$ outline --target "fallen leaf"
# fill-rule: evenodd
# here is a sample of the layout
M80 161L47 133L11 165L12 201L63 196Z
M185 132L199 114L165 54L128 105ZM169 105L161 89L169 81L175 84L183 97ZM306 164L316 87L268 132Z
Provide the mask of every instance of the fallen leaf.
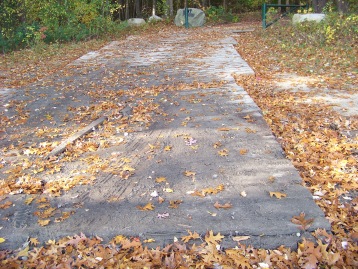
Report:
M217 129L219 130L217 131L229 131L232 129L227 127L222 127Z
M171 208L175 209L179 207L179 205L184 201L180 200L171 200L173 201L169 201L169 208Z
M228 156L229 151L226 149L225 149L218 151L218 153L219 155L225 157L223 156Z
M155 181L158 183L166 182L166 178L164 177L157 177Z
M27 205L30 205L33 201L35 198L36 197L31 196L33 197L29 197L23 202Z
M159 196L158 199L158 203L161 204L165 201L165 199Z
M302 230L306 230L310 227L314 220L313 218L309 219L305 219L305 213L303 212L301 212L299 216L294 216L291 220L292 223L299 225Z
M151 238L149 239L147 239L142 242L146 243L151 243L155 242L155 239Z
M169 188L164 188L163 191L168 193L172 193L175 191L173 189Z
M214 235L212 230L208 232L205 236L205 240L208 244L212 244L216 246L217 244L221 242L221 240L226 236L222 236L219 232L217 235Z
M157 218L161 219L165 219L169 217L169 213L164 213L162 214L158 213Z
M2 204L0 204L0 209L6 209L10 207L13 203L10 201L8 201Z
M246 197L247 195L246 191L242 191L240 194L241 196Z
M207 211L211 216L216 217L217 215L217 213L212 213L214 212Z
M50 219L45 219L47 220L38 220L38 224L41 226L46 226L50 223Z
M164 151L171 151L172 150L172 146L168 145L164 147Z
M232 238L234 241L238 242L250 239L250 236L236 236Z
M270 196L271 197L275 196L278 200L279 199L287 197L287 195L283 193L279 192L269 192Z
M181 240L185 243L189 242L191 240L200 239L200 235L196 232L192 233L189 229L188 231L187 229L188 235L182 237Z
M0 244L5 242L6 240L7 239L1 238L0 239Z
M222 143L218 141L219 142L215 142L213 145L214 148L218 148L222 147Z
M217 201L214 205L215 208L217 209L224 208L222 209L227 209L232 208L232 205L230 203L226 203L223 205L218 202Z
M17 254L17 257L28 257L29 246L27 246Z
M243 155L247 154L248 152L248 150L246 149L240 149L240 154Z
M146 205L142 207L143 206L137 206L137 210L138 209L142 211L151 211L155 209L155 206L151 203L150 203L146 204Z
M190 171L188 171L188 170L184 172L184 175L188 177L191 177L196 175L196 172Z
M37 238L30 238L29 241L31 245L32 243L32 245L36 246L40 243Z

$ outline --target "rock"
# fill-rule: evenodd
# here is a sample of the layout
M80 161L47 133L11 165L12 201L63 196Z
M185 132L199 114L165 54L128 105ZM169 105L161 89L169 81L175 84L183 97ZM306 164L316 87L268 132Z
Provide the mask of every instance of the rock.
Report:
M315 13L311 13L307 14L294 14L293 18L292 19L292 23L295 24L300 23L304 21L313 21L318 22L322 21L325 17L325 14Z
M154 15L150 17L149 16L148 22L153 22L162 21L163 19L161 17Z
M128 19L128 25L131 26L141 26L146 24L145 20L141 18L130 18L132 19Z
M205 14L201 9L193 8L189 8L188 11L189 9L188 19L189 27L199 27L204 25L205 21ZM176 16L174 21L176 26L184 26L185 24L185 18L184 9L178 9Z

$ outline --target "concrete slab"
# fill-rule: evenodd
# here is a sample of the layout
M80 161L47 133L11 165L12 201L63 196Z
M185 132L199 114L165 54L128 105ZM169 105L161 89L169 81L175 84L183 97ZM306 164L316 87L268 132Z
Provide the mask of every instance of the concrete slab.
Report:
M294 248L303 234L297 226L291 222L291 218L303 212L314 221L308 232L320 228L331 229L320 208L315 204L309 191L302 186L299 174L288 160L263 119L260 110L243 88L235 84L232 74L251 75L253 71L234 49L235 40L203 29L164 34L149 41L136 38L110 44L97 52L73 62L68 69L25 90L29 91L35 88L42 94L46 89L48 103L36 114L42 100L40 95L26 107L32 111L29 122L36 123L36 118L54 105L48 97L67 94L60 106L74 105L82 93L85 97L81 105L96 102L90 98L95 94L84 95L86 91L102 89L102 94L121 91L117 102L125 102L134 109L139 106L140 99L128 104L129 96L140 88L144 89L141 95L159 105L161 111L153 115L154 123L149 126L134 125L132 132L116 133L106 139L110 141L120 140L124 142L98 148L94 154L88 153L83 157L92 157L64 164L60 172L53 174L41 175L46 182L59 180L92 166L96 155L108 166L96 174L97 178L93 185L77 186L58 197L49 197L49 202L59 213L70 212L71 216L64 221L54 221L53 216L49 225L40 227L34 214L38 209L38 203L24 204L27 195L19 194L8 197L15 205L0 213L2 219L0 237L6 237L7 241L0 247L19 247L29 237L36 237L43 241L82 232L88 235L96 235L109 239L119 234L157 239L155 244L160 245L172 242L174 237L180 238L190 230L204 235L209 229L227 236L226 247L235 245L230 236L247 235L251 237L246 243L259 247L275 248L282 244ZM134 174L127 179L121 179L114 170L120 167L121 157L129 160ZM150 202L155 208L150 211L140 211L137 206L144 206ZM104 133L109 125L93 132L92 140ZM231 207L227 209L217 209L213 206L217 202L221 204L230 203ZM270 196L270 192L282 192L288 196L280 199ZM108 115L110 126L116 128L115 116ZM21 137L25 143L34 143L30 135ZM200 41L191 34L206 35ZM177 201L177 208L170 207L170 201ZM153 193L157 193L165 202L160 201ZM20 93L12 98L23 98ZM169 218L160 217L168 212ZM74 130L77 126L65 126ZM202 198L194 193L205 194ZM157 178L166 178L161 183Z

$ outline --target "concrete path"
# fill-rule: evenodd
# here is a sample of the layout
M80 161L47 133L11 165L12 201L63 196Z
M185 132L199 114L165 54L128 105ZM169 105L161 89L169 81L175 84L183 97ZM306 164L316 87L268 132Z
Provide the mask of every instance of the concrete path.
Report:
M101 115L94 113L85 121L62 123L69 106L74 107L77 114L85 113L81 108L95 105L106 96L122 105L124 118L109 109L105 111L109 121L86 138L100 144L106 139L108 146L101 146L92 152L78 153L78 158L65 163L57 173L39 174L43 181L50 182L60 181L64 178L72 178L95 164L98 171L93 172L96 178L92 185L77 186L57 197L49 196L50 208L56 208L58 216L66 212L71 215L63 221L49 214L50 224L42 227L37 223L40 203L24 204L29 195L19 194L8 197L15 205L1 212L0 237L7 237L7 242L0 247L18 247L29 237L37 237L43 241L81 232L109 239L117 235L138 236L144 239L153 238L157 241L150 246L167 244L186 234L188 230L204 234L210 230L226 235L225 246L235 246L232 236L243 235L251 237L243 243L266 248L275 248L283 244L294 248L301 237L318 228L331 229L320 208L314 202L309 191L301 186L301 178L282 150L263 118L260 110L243 88L235 84L232 74L252 75L253 71L234 49L235 41L230 32L224 33L211 28L198 30L179 30L175 33L159 33L148 40L137 37L129 37L126 41L114 42L98 51L85 55L71 64L67 69L25 89L7 95L5 102L15 99L29 101L27 109L31 111L27 125L22 125L10 130L8 135L23 132L21 139L28 150L30 143L38 145L43 141L32 134L42 128L55 128L61 132L74 132ZM305 233L290 220L302 212L306 213L306 218L315 218L313 223ZM138 119L138 109L150 110L153 123ZM48 111L57 122L51 126L39 119ZM65 135L46 136L59 143ZM123 128L119 128L126 118L131 121ZM3 139L2 147L9 145L11 140ZM279 199L270 192L287 195ZM21 93L32 91L31 98ZM9 163L12 159L8 156L1 157ZM140 91L140 98L130 99ZM26 150L17 152L18 156L23 156ZM66 154L61 156L62 161L66 158Z

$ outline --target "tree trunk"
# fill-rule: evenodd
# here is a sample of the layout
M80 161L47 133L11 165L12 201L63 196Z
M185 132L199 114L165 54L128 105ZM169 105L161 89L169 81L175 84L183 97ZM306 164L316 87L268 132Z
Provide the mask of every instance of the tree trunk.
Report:
M347 13L349 9L349 4L348 0L337 0L335 1L337 6L338 12L343 13Z
M315 12L317 13L321 13L323 10L323 9L327 3L329 1L325 0L312 0L312 4Z
M129 0L126 0L125 3L125 20L128 20L129 18Z
M141 10L140 0L135 0L135 17L140 18L142 17Z
M168 13L167 16L169 17L173 17L174 10L173 7L173 0L167 0L168 9Z

